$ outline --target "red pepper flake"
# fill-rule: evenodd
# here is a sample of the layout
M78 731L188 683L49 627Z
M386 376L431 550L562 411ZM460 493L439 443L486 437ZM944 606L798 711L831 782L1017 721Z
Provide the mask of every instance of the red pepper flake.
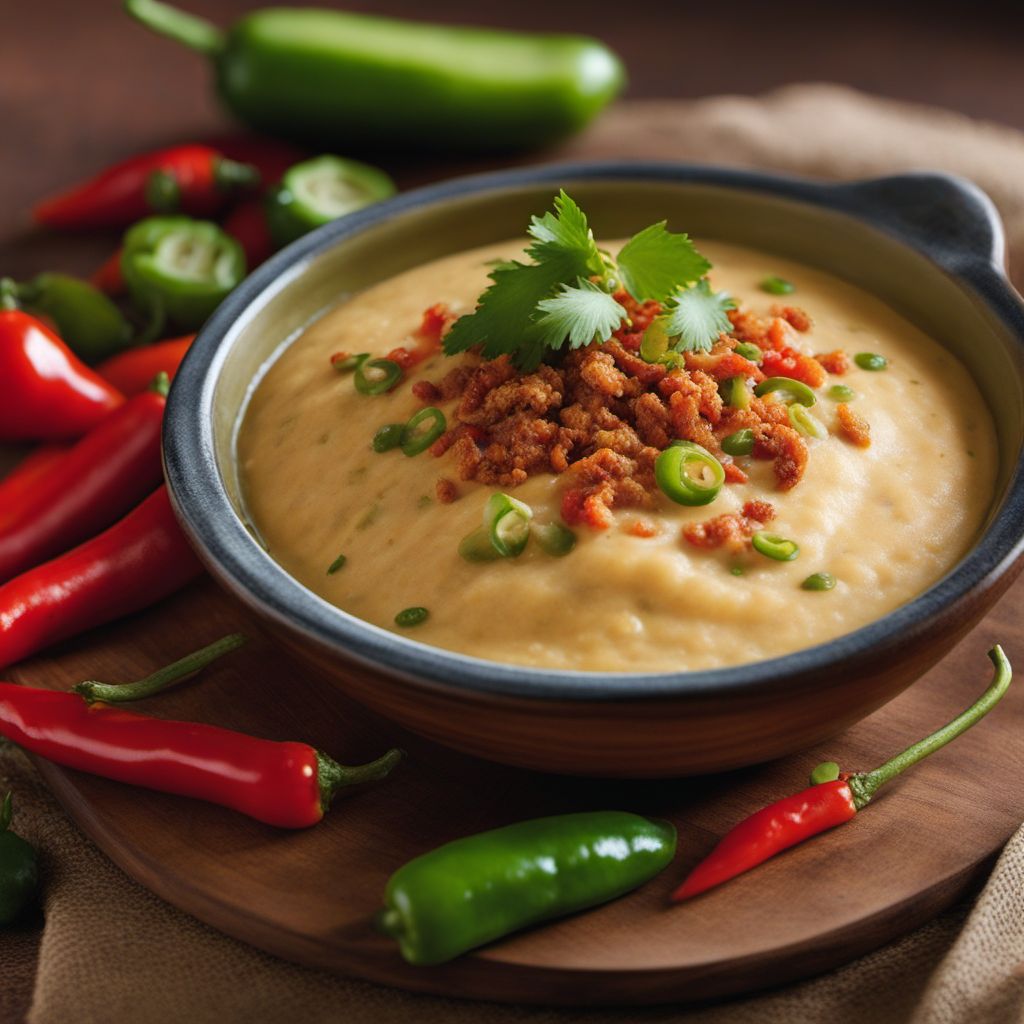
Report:
M764 354L761 368L767 376L785 376L802 382L813 388L821 387L827 380L826 370L818 360L802 353L791 347L784 347L776 351L769 351Z
M450 478L442 477L437 480L435 491L438 501L443 504L452 504L458 497L458 490L456 485Z
M750 545L750 539L754 533L775 516L774 507L768 502L753 500L744 505L741 513L726 513L703 522L686 524L682 531L682 537L688 543L698 548L711 549L725 546L729 551L737 553L747 549Z
M411 390L413 395L422 402L427 405L435 405L442 400L442 395L439 389L429 381L421 380L413 384Z
M871 443L870 432L870 424L857 413L847 403L840 403L837 407L837 414L842 432L847 439L857 446L863 448L869 447Z
M584 525L600 530L609 528L614 520L612 513L599 494L589 492L585 489L571 488L564 493L561 505L561 517L567 525Z
M351 357L351 353L344 351L337 351L330 356L330 363L332 367L337 367L338 364Z
M816 354L815 358L829 374L838 375L843 375L847 373L850 368L851 362L849 357L843 349L838 349L828 353Z
M743 484L749 482L749 477L736 463L723 461L722 463L725 474L726 482L731 483Z
M800 307L775 305L770 311L773 315L784 320L796 330L803 333L809 331L813 325L812 319L808 313Z
M656 536L660 532L655 524L648 520L644 519L635 519L625 527L625 532L632 536L640 538L651 538Z

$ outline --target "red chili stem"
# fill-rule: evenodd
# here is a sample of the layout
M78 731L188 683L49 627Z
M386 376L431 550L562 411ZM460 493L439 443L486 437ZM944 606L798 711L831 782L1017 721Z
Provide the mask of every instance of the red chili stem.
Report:
M150 606L200 575L203 571L175 519L165 486L160 488L111 528L59 557L30 570L0 586L0 667L17 662L53 643Z

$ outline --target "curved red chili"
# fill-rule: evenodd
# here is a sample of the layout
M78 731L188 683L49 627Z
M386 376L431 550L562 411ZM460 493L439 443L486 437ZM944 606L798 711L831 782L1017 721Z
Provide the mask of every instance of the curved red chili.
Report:
M161 487L124 518L99 535L60 556L30 570L0 586L0 666L13 664L51 644L151 605L184 586L203 571L175 519L165 487Z
M275 249L268 224L264 199L254 198L240 202L225 218L222 225L223 229L240 243L245 253L247 270L249 273L271 256Z
M0 583L68 549L109 526L154 490L162 480L160 439L167 384L166 376L152 391L139 395L117 408L55 462L23 487L19 499L0 506Z
M0 481L0 510L9 509L21 501L37 479L46 474L53 465L61 460L68 450L69 445L54 443L38 446L21 459Z
M25 440L71 440L84 434L124 401L123 396L110 384L80 361L56 334L35 317L16 309L0 309L0 441Z
M260 180L256 168L229 160L209 146L189 144L138 155L111 166L93 178L39 203L32 212L36 222L53 228L74 229L125 227L153 213L183 212L195 216L210 216L218 211L233 188L254 185Z
M107 359L96 367L98 373L127 397L140 394L147 390L156 376L164 372L172 381L179 366L195 337L191 334L178 338L170 339L131 349Z
M1003 696L1012 678L1011 665L998 645L988 653L996 671L992 683L975 703L940 729L905 750L871 772L851 774L823 782L776 802L746 818L723 837L712 851L690 874L672 895L672 901L680 901L699 894L752 868L780 852L812 836L848 821L869 802L880 787L902 772L960 735L987 714ZM828 766L836 774L839 768L831 762Z

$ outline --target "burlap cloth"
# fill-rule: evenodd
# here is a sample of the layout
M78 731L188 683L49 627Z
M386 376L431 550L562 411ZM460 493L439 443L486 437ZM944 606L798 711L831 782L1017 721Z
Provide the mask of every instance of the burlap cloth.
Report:
M150 895L113 866L64 816L25 759L9 746L0 749L0 792L10 786L17 793L16 829L41 849L44 877L43 917L14 932L0 932L0 1023L26 1018L34 1024L166 1024L228 1024L233 1021L367 1024L390 1021L567 1024L662 1024L684 1020L690 1024L844 1024L848 1022L935 1024L1007 1024L1024 1020L1024 829L1009 842L982 894L971 908L959 907L901 940L826 976L761 996L696 1010L672 1008L578 1011L510 1007L415 996L284 963L219 934ZM855 177L911 169L942 169L970 177L992 195L1005 219L1012 250L1024 256L1024 135L946 112L877 100L832 86L798 86L756 99L724 97L689 103L647 103L620 108L602 120L586 139L586 155L668 157L769 168L829 177ZM634 116L640 107L663 112L660 131L651 132L652 118ZM555 156L575 156L580 144L571 144Z

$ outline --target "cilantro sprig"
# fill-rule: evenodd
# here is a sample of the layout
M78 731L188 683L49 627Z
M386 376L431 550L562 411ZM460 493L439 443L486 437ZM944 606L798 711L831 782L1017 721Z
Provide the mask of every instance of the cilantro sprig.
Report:
M490 273L491 284L480 296L476 310L456 320L444 341L444 351L451 355L479 345L486 359L508 354L519 369L534 369L548 352L609 340L629 314L612 294L621 286L637 301L656 300L664 307L650 329L668 337L668 348L677 352L709 350L720 333L730 328L726 312L735 305L725 292L713 292L706 275L711 266L686 234L668 231L664 220L636 233L614 258L597 247L585 213L563 189L550 212L532 218L527 230L532 241L524 252L531 262L501 261Z

